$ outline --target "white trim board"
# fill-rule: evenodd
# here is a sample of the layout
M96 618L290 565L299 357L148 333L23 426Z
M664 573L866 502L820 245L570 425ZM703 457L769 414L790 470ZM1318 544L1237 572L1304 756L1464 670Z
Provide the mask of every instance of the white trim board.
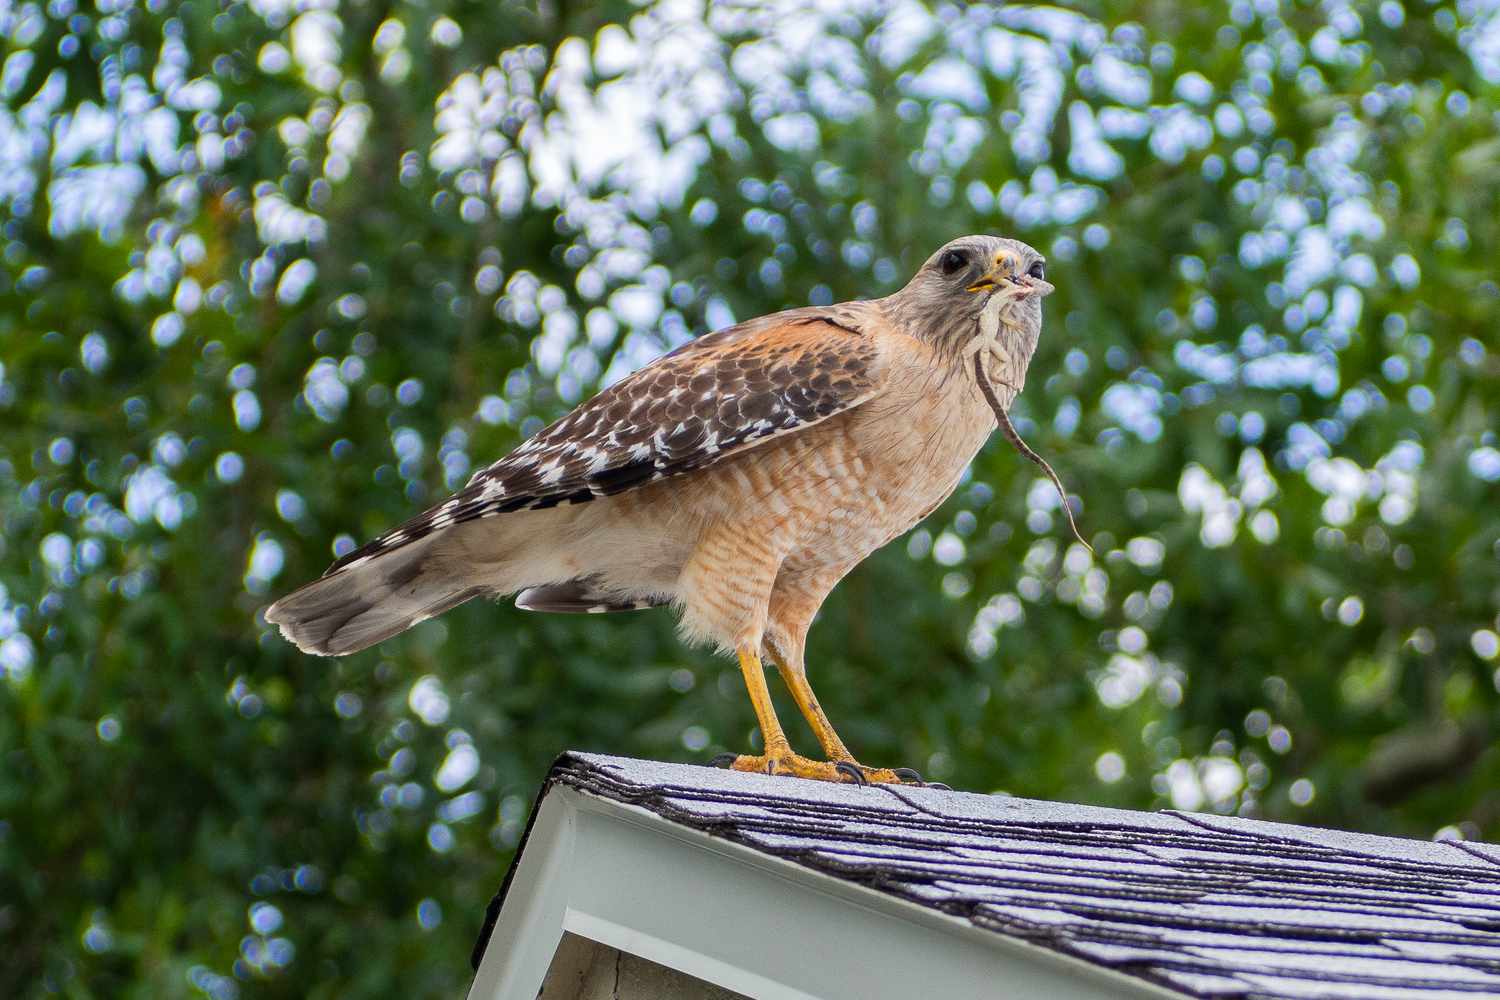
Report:
M470 1000L535 1000L564 930L761 1000L903 1000L923 996L996 1000L1043 996L1081 1000L1182 997L1178 992L975 926L963 920L668 821L645 809L554 784L541 801L469 995Z

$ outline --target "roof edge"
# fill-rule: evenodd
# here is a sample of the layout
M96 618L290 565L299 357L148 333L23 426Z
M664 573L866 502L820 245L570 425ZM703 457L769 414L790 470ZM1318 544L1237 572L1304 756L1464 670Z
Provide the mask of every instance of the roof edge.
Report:
M565 753L554 765L537 803L537 839L516 861L499 898L507 903L485 940L494 935L511 944L481 951L484 990L470 995L492 998L497 981L517 986L504 967L536 969L538 942L547 937L555 916L565 929L746 994L789 1000L845 995L909 997L940 979L939 995L974 997L1045 995L1059 990L1091 1000L1166 1000L1180 991L1034 942L982 928L959 916L893 896L862 882L843 878L659 814L651 809L565 780L571 762ZM807 946L831 927L858 928L860 962L808 962ZM540 917L526 909L525 896L539 876L551 897ZM650 886L656 903L642 911L635 890ZM936 969L910 963L911 948L934 958ZM746 941L757 942L754 961L746 961ZM504 929L526 928L524 944ZM549 849L561 845L563 853L549 858ZM705 899L718 901L705 914ZM663 919L676 930L663 932Z
M579 753L575 751L565 751L556 758L550 766L529 811L526 824L514 850L514 855L499 888L487 905L483 923L471 951L470 962L472 970L477 972L480 966L500 913L520 866L519 862L524 853L547 795L557 783L561 770Z

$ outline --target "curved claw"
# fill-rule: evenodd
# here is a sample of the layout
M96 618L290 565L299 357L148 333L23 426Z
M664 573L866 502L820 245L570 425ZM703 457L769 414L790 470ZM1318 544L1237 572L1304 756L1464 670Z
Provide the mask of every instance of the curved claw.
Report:
M708 766L720 768L731 768L738 756L737 754L730 752L726 752L715 755L708 763Z
M868 779L858 765L845 761L838 761L833 763L836 771L849 777L852 783L863 786L869 784Z
M951 786L940 782L929 782L924 786L929 788L946 791L951 791L953 790Z
M905 767L892 768L892 772L904 782L921 786L926 784L919 773L915 769Z

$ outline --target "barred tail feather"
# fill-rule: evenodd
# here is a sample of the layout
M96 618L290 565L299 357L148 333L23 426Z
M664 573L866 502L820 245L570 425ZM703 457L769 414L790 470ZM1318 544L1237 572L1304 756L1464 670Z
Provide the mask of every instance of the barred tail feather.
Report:
M282 634L304 652L337 657L365 649L486 592L487 588L454 576L444 559L431 559L433 538L395 548L339 570L306 585L274 603L266 612L266 620L280 627Z

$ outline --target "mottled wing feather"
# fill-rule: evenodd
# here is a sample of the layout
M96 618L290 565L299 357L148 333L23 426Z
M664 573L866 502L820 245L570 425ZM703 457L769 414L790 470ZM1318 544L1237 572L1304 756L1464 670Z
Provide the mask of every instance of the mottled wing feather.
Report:
M328 574L456 524L520 510L534 510L618 494L655 481L701 469L733 453L814 424L866 401L877 392L884 376L874 341L859 331L858 312L836 308L793 310L699 338L615 384L523 443L508 455L477 473L463 490L336 562Z

